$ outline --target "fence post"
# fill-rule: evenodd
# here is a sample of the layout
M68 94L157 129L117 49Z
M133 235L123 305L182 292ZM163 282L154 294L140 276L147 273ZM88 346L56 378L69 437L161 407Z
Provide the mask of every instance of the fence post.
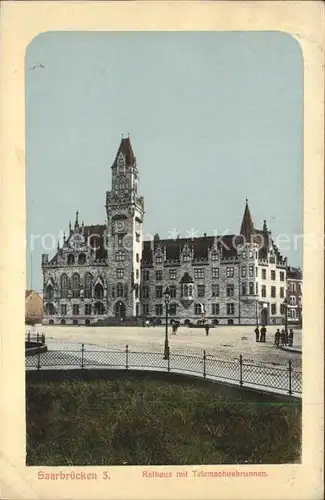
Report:
M130 368L129 367L128 361L129 357L129 347L130 346L126 345L125 354L126 352L126 369Z
M41 354L39 350L38 353L38 359L37 368L39 371L41 367L40 364L40 354Z
M82 342L81 353L81 369L84 369L84 345Z
M36 339L37 345L39 342L39 334L37 331Z
M240 369L240 386L244 385L243 384L243 362L241 353L239 357Z
M30 342L30 331L28 331L27 337L27 341Z
M43 333L42 335L41 342L43 346L45 343L45 336Z
M203 354L203 377L206 378L206 352L204 349Z
M290 396L292 393L292 362L290 359L288 363L289 365L288 369L289 377L289 390L288 392Z

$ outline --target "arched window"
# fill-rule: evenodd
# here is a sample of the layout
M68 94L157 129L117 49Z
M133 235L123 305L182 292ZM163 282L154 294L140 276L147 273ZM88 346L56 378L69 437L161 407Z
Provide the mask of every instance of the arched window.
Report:
M116 293L117 297L123 297L123 285L122 283L118 283L116 287Z
M195 315L201 315L202 313L202 304L200 303L196 303L195 306Z
M80 297L80 277L78 273L74 273L72 277L72 296L73 298L77 298Z
M61 319L61 323L60 321L61 325L65 325L66 324L66 320L65 319Z
M124 298L127 299L128 293L128 285L126 284L124 284Z
M84 265L86 262L86 255L84 253L80 253L78 258L78 262L80 265Z
M94 309L95 315L103 315L104 313L104 306L102 302L96 302L94 305Z
M61 298L67 298L68 296L68 276L64 273L63 273L60 278L60 282Z
M103 286L99 283L97 283L94 290L94 294L95 298L97 298L102 299L104 295L104 291Z
M46 287L45 292L45 298L52 300L54 297L54 290L52 285L50 284Z
M48 315L54 315L55 313L55 308L53 303L49 302L47 304L46 302L45 309L45 314Z
M87 298L91 298L92 296L92 282L93 278L91 274L90 273L86 273L84 279L84 297Z
M74 255L73 254L69 254L67 260L68 265L74 265L75 261Z

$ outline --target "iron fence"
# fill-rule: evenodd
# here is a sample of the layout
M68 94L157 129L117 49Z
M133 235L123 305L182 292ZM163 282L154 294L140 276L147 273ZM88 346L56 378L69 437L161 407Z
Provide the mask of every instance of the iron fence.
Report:
M302 372L293 368L291 359L286 367L275 367L256 365L244 361L242 355L235 361L220 360L209 356L204 350L202 356L195 354L183 354L170 352L170 356L167 360L163 358L163 352L151 352L131 350L127 344L124 350L98 350L86 349L83 343L80 350L56 350L39 353L34 356L26 357L25 365L27 370L39 370L49 368L79 368L83 369L98 368L123 369L158 370L179 373L186 373L213 380L221 380L241 386L269 389L290 395L302 393Z

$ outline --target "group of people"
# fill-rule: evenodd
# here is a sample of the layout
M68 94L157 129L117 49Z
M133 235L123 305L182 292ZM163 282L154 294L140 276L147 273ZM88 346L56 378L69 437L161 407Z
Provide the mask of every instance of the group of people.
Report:
M278 349L279 346L281 341L281 346L287 346L291 347L293 346L293 342L294 334L292 329L290 329L289 333L284 329L280 330L278 328L275 334L275 344Z
M256 340L256 342L266 342L266 333L267 331L265 326L262 326L262 327L260 330L258 326L257 326L255 330Z
M281 342L281 346L288 346L292 347L293 346L293 342L294 334L292 329L290 329L289 333L283 328L282 330L278 329L277 330L275 334L275 342L274 342L277 348L279 347ZM260 330L258 326L255 328L256 342L266 342L266 328L264 325Z

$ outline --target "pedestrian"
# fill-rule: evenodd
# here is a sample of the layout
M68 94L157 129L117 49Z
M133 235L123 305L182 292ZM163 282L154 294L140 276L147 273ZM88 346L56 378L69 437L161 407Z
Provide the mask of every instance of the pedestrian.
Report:
M209 334L209 324L206 324L205 326L206 336L210 335Z
M173 321L172 326L172 334L175 335L176 335L177 327L177 326Z
M257 326L254 331L255 331L256 338L256 342L259 342L259 338L260 334L259 327Z
M150 323L148 318L146 321L146 326L149 327Z
M291 347L293 346L293 342L294 334L293 329L290 329L290 332L288 338L289 342L289 346Z
M281 343L282 347L285 346L285 331L283 328L281 331Z
M279 329L278 328L275 334L275 343L277 348L279 347L281 334Z
M259 341L263 342L266 342L266 329L264 325L263 326L261 329L261 340Z
M288 331L286 328L285 333L285 345L287 346L289 343Z

